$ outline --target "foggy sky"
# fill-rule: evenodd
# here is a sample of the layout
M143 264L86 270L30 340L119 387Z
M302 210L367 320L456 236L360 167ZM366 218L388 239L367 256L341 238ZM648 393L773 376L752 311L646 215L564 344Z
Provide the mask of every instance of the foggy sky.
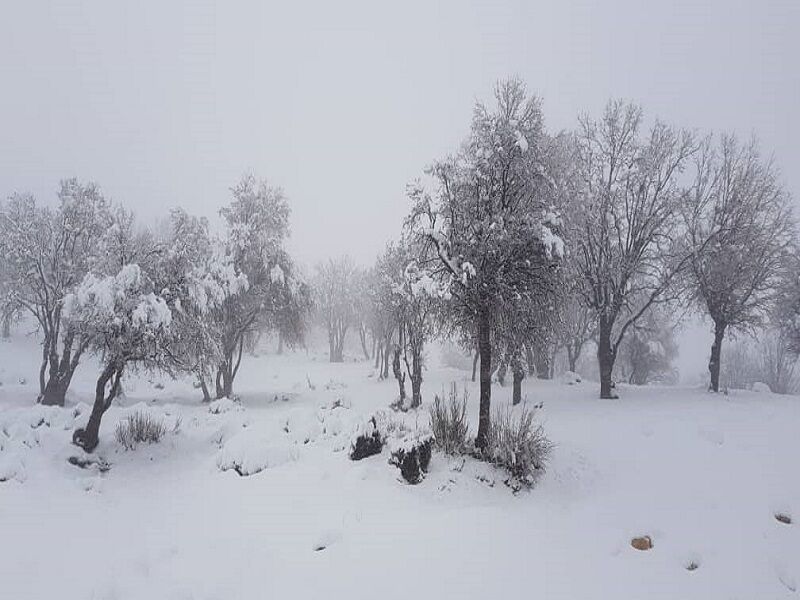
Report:
M292 253L305 264L345 252L367 264L397 232L407 207L403 188L433 159L453 150L467 131L475 99L488 99L497 78L518 75L544 100L545 117L551 131L574 126L579 111L597 114L611 96L640 102L647 113L680 126L759 134L764 149L775 157L795 198L800 197L800 129L797 109L800 104L800 10L796 1L560 2L416 2L190 2L4 2L0 10L0 195L29 190L43 200L53 200L59 178L71 176L97 181L110 197L135 209L145 219L155 219L177 204L210 217L229 199L228 188L248 170L284 188L292 209Z

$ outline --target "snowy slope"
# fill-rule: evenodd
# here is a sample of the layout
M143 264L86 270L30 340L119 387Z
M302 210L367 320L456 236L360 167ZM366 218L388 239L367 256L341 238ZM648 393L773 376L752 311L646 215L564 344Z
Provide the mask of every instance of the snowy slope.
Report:
M796 398L752 393L712 396L699 389L623 388L621 401L597 401L595 383L525 382L524 393L530 402L545 401L541 416L555 448L550 469L533 491L513 495L503 483L503 474L483 464L434 456L429 477L416 487L404 484L385 453L357 463L347 460L346 447L355 424L395 399L395 382L377 382L368 363L327 364L323 354L247 357L237 384L242 403L203 404L190 382L166 380L143 373L125 382L126 396L106 414L95 456L110 464L110 470L72 466L67 458L83 454L70 444L72 428L88 415L94 364L83 364L67 409L35 407L37 349L35 341L18 337L0 348L0 503L0 598L65 599L408 598L411 594L434 598L792 598L800 582L800 480L796 463L800 452L800 401ZM146 409L166 423L168 432L160 444L125 451L114 440L115 423L135 409ZM470 386L473 424L477 421L477 387L467 382L468 372L437 367L434 356L422 390L427 399L452 380ZM651 535L655 548L641 553L630 546L632 536ZM509 402L511 389L496 387L494 402ZM795 517L792 525L781 524L773 517L778 511ZM428 421L424 411L404 417L409 424Z

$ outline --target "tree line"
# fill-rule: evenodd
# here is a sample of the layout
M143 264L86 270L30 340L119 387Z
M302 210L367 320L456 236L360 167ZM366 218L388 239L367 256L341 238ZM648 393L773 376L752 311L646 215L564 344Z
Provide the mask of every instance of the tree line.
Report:
M513 402L519 402L525 376L551 377L555 355L562 351L572 372L589 344L596 346L601 398L615 398L614 376L623 360L628 381L642 384L655 372L667 372L665 357L675 353L670 315L695 308L710 317L715 333L708 366L710 390L719 391L723 343L728 334L768 326L779 330L788 356L800 353L800 273L791 201L773 161L763 156L755 139L743 142L732 135L702 134L655 121L647 123L639 106L612 100L597 119L583 114L572 131L548 132L540 101L517 79L498 83L492 105L477 103L467 137L454 153L432 163L407 189L410 209L397 236L367 270L344 258L321 262L309 282L285 250L290 210L283 191L247 175L231 189L231 202L220 211L224 231L213 234L207 221L175 208L163 228L137 226L132 212L106 199L96 184L62 180L55 207L44 206L29 194L14 194L0 206L0 316L6 330L23 313L34 316L42 338L38 401L61 406L82 356L92 352L101 360L92 415L73 439L89 451L95 447L101 417L119 391L122 374L138 368L193 375L205 398L232 396L243 355L265 331L277 334L282 345L300 343L313 318L327 331L330 361L342 362L348 332L356 331L365 359L373 359L380 376L397 380L398 406L407 409L421 405L425 347L434 336L454 340L473 355L481 389L477 447L483 448L489 428L492 378L513 378Z

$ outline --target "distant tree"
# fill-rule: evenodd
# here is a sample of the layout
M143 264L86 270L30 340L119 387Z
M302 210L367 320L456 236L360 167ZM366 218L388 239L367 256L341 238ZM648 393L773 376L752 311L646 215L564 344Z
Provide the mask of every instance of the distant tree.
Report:
M89 341L62 321L62 302L87 273L105 261L108 251L106 242L114 221L110 205L94 183L82 184L76 178L61 181L56 209L39 206L33 196L22 194L13 195L0 211L0 254L3 258L5 285L4 305L33 315L42 333L42 360L39 375L39 403L64 406L65 396L75 371Z
M359 271L349 257L341 257L317 265L317 272L314 284L314 294L316 307L328 334L329 346L329 360L333 363L343 362L344 345L347 333L351 326L360 324L360 317L357 313L360 293L359 285L361 277Z
M462 332L465 337L476 336L480 362L480 396L479 425L475 443L482 450L486 445L490 416L493 333L496 329L498 316L510 306L541 294L541 282L557 256L562 253L561 239L554 234L547 212L552 200L552 190L547 175L547 142L539 100L527 96L523 85L516 80L498 84L495 95L496 107L493 111L480 103L475 107L470 136L457 155L435 163L428 171L433 184L430 192L421 185L412 186L408 192L414 205L406 226L413 240L423 251L421 266L452 294L446 315L451 327Z
M668 318L667 310L651 308L631 329L621 345L617 366L620 373L630 384L645 385L654 381L669 383L676 383L677 375L673 362L678 353L678 346L675 337L675 323Z
M772 163L762 159L756 141L742 145L732 136L722 136L715 148L709 139L698 154L696 183L685 213L691 246L691 272L696 298L714 322L714 337L709 364L710 389L716 392L719 388L722 343L726 332L731 329L742 331L760 325L773 304L786 255L791 243L792 226L788 195L779 183L777 171Z
M697 146L692 135L657 122L645 137L641 134L642 113L638 107L612 101L599 121L582 117L578 137L584 185L582 191L581 234L576 240L582 291L587 305L597 316L597 350L601 384L600 398L613 398L612 373L619 349L626 334L652 305L666 300L676 275L685 267L685 250L680 246L681 236L676 234L679 224L679 206L684 193L678 179Z

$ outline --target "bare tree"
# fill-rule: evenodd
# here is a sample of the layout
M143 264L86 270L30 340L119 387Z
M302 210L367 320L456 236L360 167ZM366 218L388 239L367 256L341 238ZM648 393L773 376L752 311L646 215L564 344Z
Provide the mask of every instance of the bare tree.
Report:
M583 191L583 227L577 242L582 291L587 304L597 315L597 352L601 383L600 398L613 398L612 375L617 353L626 333L653 304L664 300L675 276L686 265L682 249L676 248L679 208L683 190L679 184L679 177L697 147L690 133L656 122L646 137L642 137L642 114L639 107L618 102L610 102L599 122L582 117L578 141L585 184ZM634 299L644 299L634 305Z
M708 139L697 156L697 177L689 205L685 212L691 246L691 272L696 299L705 309L714 323L714 337L709 364L710 389L718 392L723 339L728 329L743 330L759 325L772 305L791 240L792 226L788 197L778 180L778 173L771 161L762 161L756 140L742 146L733 136L722 136L716 148Z
M328 333L330 362L343 362L343 353L347 332L354 323L360 322L357 312L358 296L359 272L349 257L342 257L336 260L332 259L318 265L314 288L317 309Z

